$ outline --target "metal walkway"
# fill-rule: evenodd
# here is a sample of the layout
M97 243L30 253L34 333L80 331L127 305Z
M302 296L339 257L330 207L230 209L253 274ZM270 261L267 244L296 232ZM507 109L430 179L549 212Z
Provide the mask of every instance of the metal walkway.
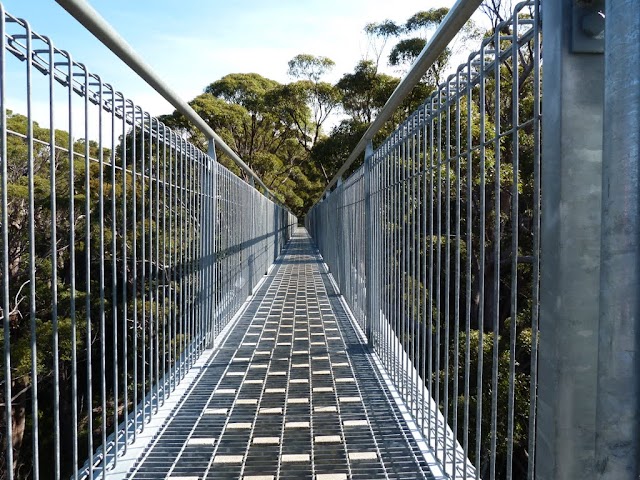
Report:
M331 480L347 479L432 478L422 452L373 363L366 346L352 325L305 230L299 229L279 260L219 349L211 356L196 384L177 405L174 412L128 476L132 479L152 479L165 478L193 480L206 478L260 480L281 478Z

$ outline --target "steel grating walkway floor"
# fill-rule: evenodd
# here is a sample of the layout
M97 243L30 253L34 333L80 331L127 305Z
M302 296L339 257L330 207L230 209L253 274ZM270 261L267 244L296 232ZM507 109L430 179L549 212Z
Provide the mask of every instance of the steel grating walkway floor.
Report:
M399 479L432 478L423 455L369 355L343 307L305 230L299 228L281 257L219 349L212 355L198 381L177 405L171 416L127 476L132 479L154 479L167 478L184 480L241 478L247 480L288 479L340 480L345 479Z

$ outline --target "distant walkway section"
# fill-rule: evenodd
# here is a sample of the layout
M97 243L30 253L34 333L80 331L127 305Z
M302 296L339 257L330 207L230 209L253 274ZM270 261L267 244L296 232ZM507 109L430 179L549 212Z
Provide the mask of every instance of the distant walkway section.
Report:
M299 228L284 253L220 348L213 353L196 383L178 404L171 417L128 475L132 479L156 479L167 478L179 480L221 479L267 480L284 479L343 480L404 479L432 478L423 455L375 366L371 357L344 310L306 231Z

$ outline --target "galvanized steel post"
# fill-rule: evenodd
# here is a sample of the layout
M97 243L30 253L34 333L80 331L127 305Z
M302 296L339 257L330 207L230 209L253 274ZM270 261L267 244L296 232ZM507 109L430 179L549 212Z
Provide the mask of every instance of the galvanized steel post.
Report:
M365 147L364 170L365 192L364 191L365 207L365 266L366 288L366 335L370 346L374 347L373 331L374 316L374 298L378 293L374 286L375 284L373 261L373 228L374 230L371 191L371 165L373 157L373 145L370 139Z
M211 181L207 183L210 191L207 192L211 199L209 203L210 209L207 215L207 226L203 230L209 244L208 260L210 281L204 285L207 290L206 295L209 304L207 310L210 317L207 321L208 328L206 346L210 349L213 345L216 334L214 326L216 313L215 291L217 291L216 256L216 245L218 210L217 196L218 182L218 177L217 160L214 139L210 139L208 143L208 154L211 159Z
M344 202L343 195L340 195L332 200L335 204L335 213L338 220L338 231L337 233L339 241L335 247L337 254L338 264L335 269L334 276L337 275L336 281L343 296L345 295L346 283L346 245L348 245L345 235L345 225ZM337 182L335 190L336 193L342 189L343 179L341 176Z
M576 19L578 2L574 0L543 1L543 95L542 168L543 215L541 221L541 241L540 334L536 464L536 479L562 479L594 478L596 394L597 380L599 291L600 285L601 187L604 69L602 54L577 52L581 46L572 35L581 24Z
M636 0L611 0L606 3L605 53L604 125L602 179L602 236L601 257L598 371L596 419L596 473L600 479L637 479L640 475L640 39L640 2Z

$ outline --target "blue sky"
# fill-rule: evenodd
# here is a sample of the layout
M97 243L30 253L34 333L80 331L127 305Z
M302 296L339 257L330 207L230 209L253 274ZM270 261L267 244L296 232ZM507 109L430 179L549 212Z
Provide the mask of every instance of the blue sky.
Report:
M300 52L326 56L337 62L329 81L335 81L343 74L352 70L357 61L367 54L368 47L363 28L366 23L390 18L401 23L418 10L451 5L453 0L430 0L425 2L410 0L110 0L92 0L91 4L168 83L176 91L188 101L201 92L205 86L228 73L255 72L281 82L287 82L287 61ZM58 47L70 51L76 60L86 63L89 68L154 114L168 113L172 108L52 0L3 0L8 13L28 20L34 31L50 37Z

